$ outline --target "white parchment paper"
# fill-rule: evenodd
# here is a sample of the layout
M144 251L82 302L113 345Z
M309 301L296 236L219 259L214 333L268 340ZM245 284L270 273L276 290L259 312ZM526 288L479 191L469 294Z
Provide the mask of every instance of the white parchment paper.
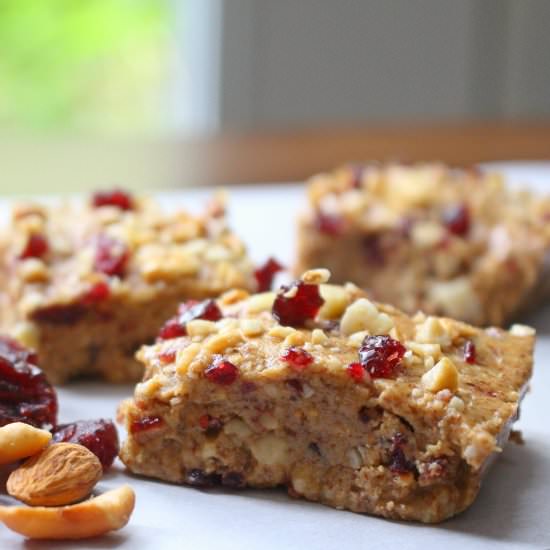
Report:
M471 508L456 518L435 526L404 523L340 511L312 503L290 499L283 490L230 492L219 490L204 491L128 476L119 462L101 482L98 488L106 489L130 482L137 494L136 509L129 525L121 531L95 540L63 543L27 541L0 526L0 549L31 549L36 550L64 548L155 549L262 549L308 550L313 549L435 549L453 550L497 548L516 549L527 548L550 549L550 307L529 320L539 331L536 353L535 372L530 391L525 398L517 428L522 429L526 444L521 446L509 443L486 477L478 498ZM232 189L230 205L232 226L247 240L254 259L261 260L272 254L284 262L291 263L293 250L293 220L301 202L302 190L297 186L261 186ZM59 389L60 421L102 417L114 417L118 403L132 393L132 386L113 386L97 383L76 383ZM516 182L533 182L537 188L550 190L550 165L504 165ZM209 193L201 190L159 195L170 207L185 206L196 208ZM4 202L0 207L0 215L5 216L7 206Z

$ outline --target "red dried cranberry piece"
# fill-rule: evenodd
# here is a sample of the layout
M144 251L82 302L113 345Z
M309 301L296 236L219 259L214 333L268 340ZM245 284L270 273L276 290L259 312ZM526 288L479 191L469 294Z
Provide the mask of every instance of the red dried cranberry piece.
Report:
M37 234L31 234L28 238L24 248L19 256L20 259L35 258L40 258L45 255L48 251L49 247L47 239L43 235Z
M113 206L117 207L122 210L132 210L134 206L133 200L130 194L121 190L114 190L110 191L100 191L95 193L92 197L92 204L94 207Z
M351 378L356 382L362 382L364 378L365 374L365 370L361 363L355 362L347 365L346 371Z
M257 282L258 291L261 292L267 291L271 289L272 284L275 274L283 270L285 268L278 262L274 258L270 258L261 266L255 270L254 275Z
M315 224L318 231L327 235L334 236L339 236L343 234L345 229L345 224L344 220L340 217L335 215L325 214L321 212L318 212L315 219Z
M222 312L214 300L210 299L200 302L190 300L180 305L178 309L178 315L167 321L160 331L158 337L161 340L165 340L185 336L187 333L185 326L187 322L197 319L201 319L205 320L214 321L220 320L223 316Z
M221 385L230 385L235 382L238 376L238 368L234 364L227 360L217 359L210 366L205 369L204 374L207 379L212 382Z
M162 427L164 424L164 420L157 416L146 416L139 419L135 420L131 423L130 428L131 433L136 433L150 430Z
M394 375L399 364L406 350L404 346L398 341L386 335L379 335L375 336L366 336L359 351L360 361L365 370L374 378L390 378Z
M36 366L37 356L35 352L25 348L15 341L5 337L0 337L0 426L19 421L41 428L47 428L56 425L58 408L56 392L47 380L43 372Z
M174 362L176 358L177 352L175 349L166 349L168 350L161 351L159 354L159 358L162 362L166 364Z
M88 305L92 305L104 301L108 299L110 295L110 287L106 281L98 281L91 286L82 296L81 300L83 304Z
M476 346L471 340L465 341L463 354L464 356L464 361L469 364L476 364Z
M448 231L458 236L464 236L470 231L470 215L468 207L465 204L452 206L444 210L443 215L443 224L447 227Z
M94 265L95 270L110 276L116 276L123 277L129 256L128 250L124 243L108 235L102 234L97 238Z
M223 422L218 418L212 416L208 414L204 414L199 419L199 425L204 432L208 436L214 436L218 434L223 427Z
M184 336L187 334L185 327L181 325L176 317L175 318L169 319L161 328L159 332L158 339L161 340L166 340Z
M273 303L272 312L273 317L282 325L298 327L304 325L307 320L314 319L324 302L320 294L318 285L304 283L303 281L297 281L288 286L282 286L277 295Z
M392 439L392 446L390 452L389 468L392 473L401 474L413 473L416 476L418 472L415 464L407 458L402 447L406 444L406 438L400 433L396 433Z
M198 303L194 302L188 302L180 306L179 313L179 322L183 325L191 320L200 319L212 321L217 321L221 319L223 315L220 309L214 300L208 299Z
M281 356L281 360L282 360L290 364L293 369L299 371L305 369L309 365L315 361L312 355L303 349L298 347L289 347Z
M57 426L53 431L53 441L58 442L66 442L79 444L84 446L97 456L101 463L104 471L110 467L118 454L119 448L118 434L115 426L112 421L104 419L96 420L82 420Z

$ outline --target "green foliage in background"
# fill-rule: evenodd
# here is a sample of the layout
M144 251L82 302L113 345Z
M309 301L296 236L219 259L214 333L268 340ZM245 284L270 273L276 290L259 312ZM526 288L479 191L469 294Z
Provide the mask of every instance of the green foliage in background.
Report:
M168 51L170 14L168 1L158 0L0 0L0 132L123 134L149 133L159 126L168 69Z

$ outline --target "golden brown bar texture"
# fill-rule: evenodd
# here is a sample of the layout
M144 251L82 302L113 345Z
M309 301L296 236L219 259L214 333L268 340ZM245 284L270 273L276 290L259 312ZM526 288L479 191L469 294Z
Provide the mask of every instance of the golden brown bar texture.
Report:
M121 458L132 472L177 483L206 486L219 483L230 488L287 486L289 494L336 507L393 518L435 523L458 513L474 502L483 473L507 437L532 369L534 329L516 324L509 332L497 328L479 329L457 321L418 314L411 318L391 306L371 302L355 285L328 285L325 270L318 270L276 293L248 294L241 292L226 293L218 302L218 321L188 320L184 337L166 339L141 349L138 356L146 368L145 380L136 386L134 396L122 404L119 411L129 435L121 450Z
M138 380L144 370L134 357L135 352L143 343L152 343L162 322L175 312L179 301L190 299L202 300L234 287L253 288L253 270L243 244L226 226L222 202L213 200L202 215L192 215L184 211L168 214L151 200L130 196L120 191L98 193L88 200L52 207L28 204L15 207L9 227L1 234L0 328L38 351L42 368L55 383L82 376L95 376L114 382Z
M313 177L308 184L308 201L298 220L296 274L320 265L330 268L335 282L343 283L349 280L368 290L374 299L392 304L409 313L421 310L431 314L447 316L478 325L503 325L517 319L520 314L534 305L539 305L549 296L548 257L550 246L550 200L529 193L508 190L501 176L474 170L455 170L440 164L401 165L397 164L372 165L346 167Z

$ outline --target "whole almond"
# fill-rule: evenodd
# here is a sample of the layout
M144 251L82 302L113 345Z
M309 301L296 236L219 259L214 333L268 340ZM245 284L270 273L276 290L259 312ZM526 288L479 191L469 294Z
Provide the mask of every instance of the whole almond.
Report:
M57 506L69 504L80 500L88 496L97 482L101 478L103 470L99 459L84 446L70 443L56 443L48 447L40 453L30 458L10 474L7 483L7 490L10 495L31 506Z

